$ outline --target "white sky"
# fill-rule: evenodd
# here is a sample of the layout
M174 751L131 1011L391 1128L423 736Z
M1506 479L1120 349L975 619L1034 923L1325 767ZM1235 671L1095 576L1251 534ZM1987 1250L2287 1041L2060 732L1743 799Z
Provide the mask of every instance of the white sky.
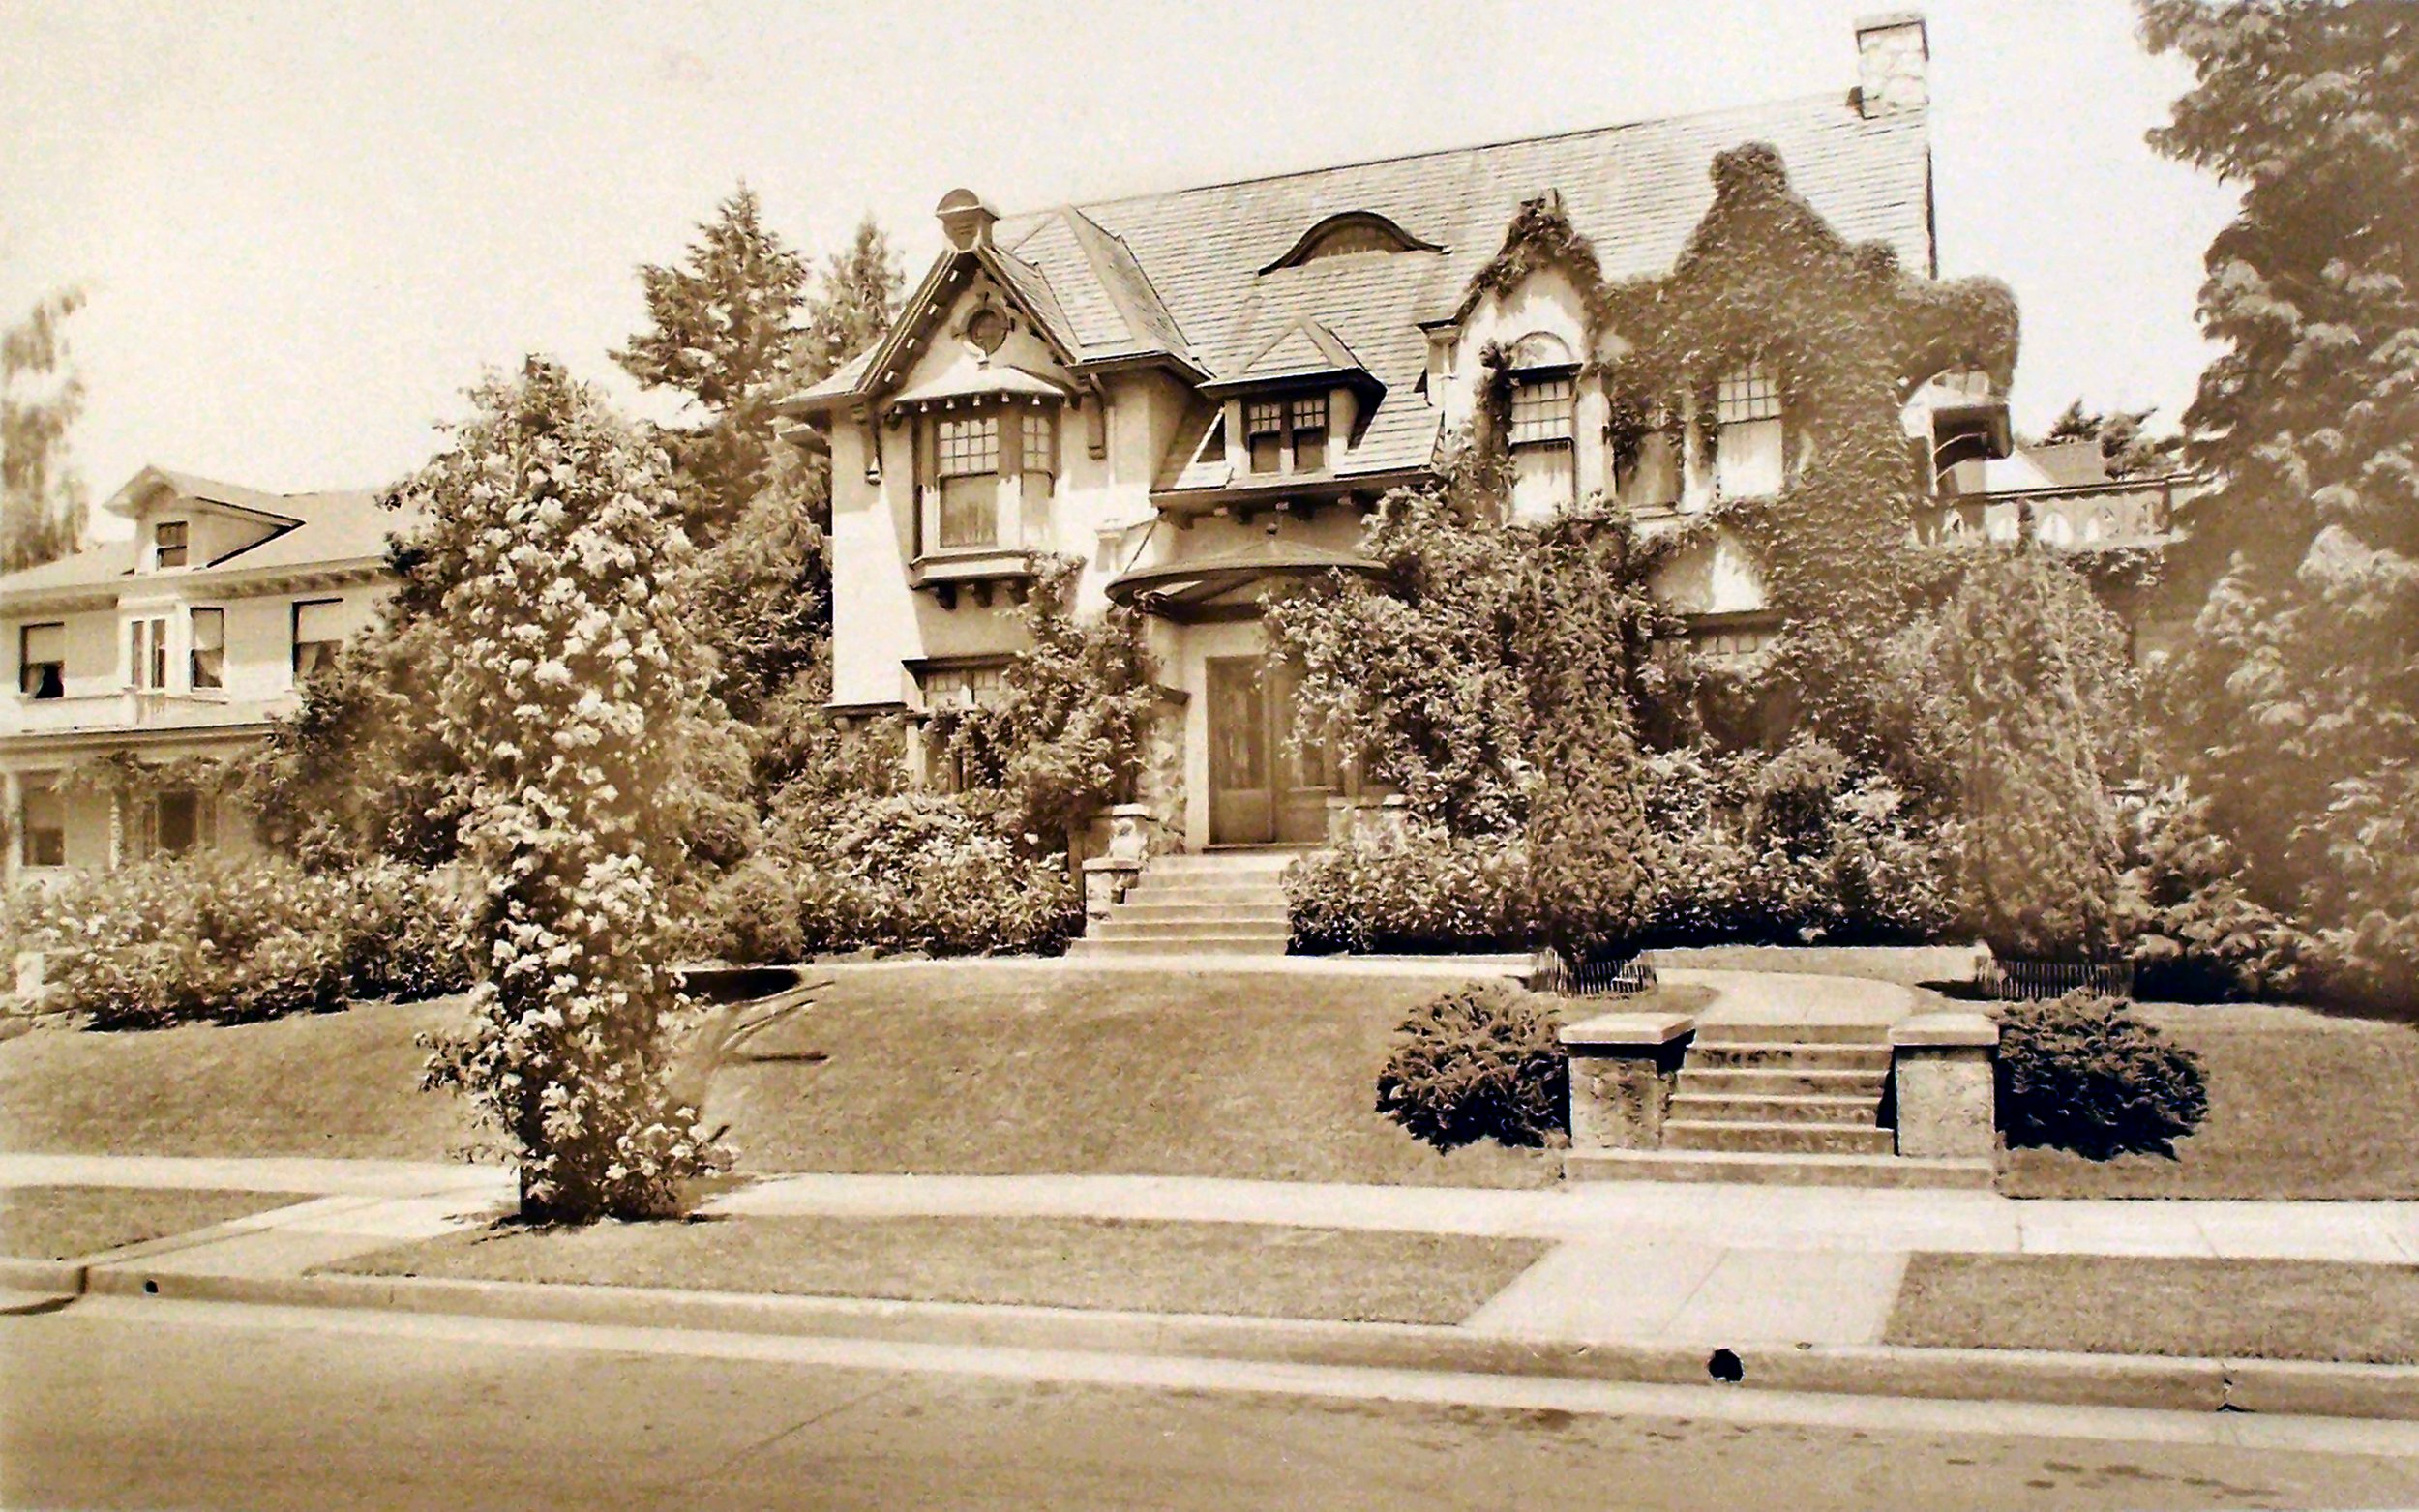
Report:
M91 397L74 449L98 502L147 460L280 491L381 485L423 460L479 370L545 350L632 398L605 355L641 322L636 264L676 259L701 219L742 178L758 188L774 226L821 258L870 210L907 250L911 283L939 245L930 207L964 183L1005 211L1738 104L1854 84L1853 20L1881 0L1615 0L1611 4L1218 0L1217 4L44 4L0 0L0 318L15 319L47 287L79 282L91 303L70 329ZM2179 413L2208 354L2191 318L2203 248L2232 210L2229 193L2150 153L2142 137L2188 80L2179 63L2141 54L2129 0L1933 0L1931 27L1935 181L1944 274L1993 273L2015 285L2025 316L2016 421L2037 429L2070 400Z

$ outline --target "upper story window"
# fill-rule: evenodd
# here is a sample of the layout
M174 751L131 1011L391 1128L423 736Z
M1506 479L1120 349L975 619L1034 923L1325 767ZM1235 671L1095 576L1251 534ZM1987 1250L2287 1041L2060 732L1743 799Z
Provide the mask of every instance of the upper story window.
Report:
M195 608L191 610L189 648L189 687L198 690L222 689L224 685L224 610L218 608Z
M1516 519L1536 519L1576 502L1576 463L1574 438L1576 381L1568 371L1516 374L1508 400L1507 440L1512 470L1512 508Z
M1719 429L1716 459L1716 483L1724 497L1763 497L1777 492L1784 483L1782 395L1777 376L1770 366L1758 363L1722 376L1717 384L1715 417Z
M1508 443L1514 447L1547 444L1568 447L1572 441L1576 393L1575 380L1568 375L1541 376L1516 378L1510 394Z
M941 503L938 544L943 548L990 547L998 545L998 476L1000 469L1000 418L995 415L962 419L943 419L939 423L936 443Z
M130 679L134 688L147 691L164 690L167 685L168 662L167 633L169 621L164 617L135 619L129 622Z
M1328 257L1373 252L1442 251L1438 245L1419 238L1389 218L1371 211L1348 211L1324 219L1303 232L1285 253L1258 271L1263 275Z
M20 628L20 694L35 700L63 698L67 642L67 629L64 623L25 625Z
M155 570L181 568L189 563L189 525L187 521L158 521L154 526L153 564Z
M1324 392L1285 398L1250 400L1245 403L1245 425L1250 473L1257 475L1319 472L1327 468L1330 398Z
M343 641L343 599L296 601L292 610L292 672L295 685L300 686L314 673L333 666Z

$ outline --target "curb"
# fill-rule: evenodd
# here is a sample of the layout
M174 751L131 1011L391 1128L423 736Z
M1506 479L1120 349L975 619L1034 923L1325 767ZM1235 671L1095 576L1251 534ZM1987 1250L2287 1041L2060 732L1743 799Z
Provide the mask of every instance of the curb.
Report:
M32 1293L74 1296L86 1290L87 1266L76 1262L35 1260L13 1257L0 1257L0 1289Z
M471 1317L535 1322L817 1337L976 1347L1096 1351L1673 1385L1709 1385L1709 1351L1701 1346L1579 1343L1476 1335L1451 1326L1241 1318L531 1283L348 1276L252 1277L160 1272L111 1265L45 1267L75 1274L75 1290L100 1295ZM1882 1346L1747 1345L1734 1349L1740 1388L1791 1392L2419 1421L2419 1367Z

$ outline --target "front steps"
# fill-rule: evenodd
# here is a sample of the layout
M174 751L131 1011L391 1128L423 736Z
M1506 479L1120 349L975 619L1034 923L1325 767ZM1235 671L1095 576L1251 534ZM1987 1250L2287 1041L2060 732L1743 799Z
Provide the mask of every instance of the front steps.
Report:
M1251 848L1152 856L1122 901L1069 946L1070 959L1096 959L1120 956L1283 956L1290 942L1290 922L1282 879L1285 869L1301 853L1294 848Z
M1988 1161L1919 1160L1896 1155L1895 1133L1879 1120L1893 1060L1886 1023L1703 1023L1686 1053L1661 1128L1661 1147L1650 1150L1571 1151L1565 1159L1569 1179L1988 1188L1994 1175Z

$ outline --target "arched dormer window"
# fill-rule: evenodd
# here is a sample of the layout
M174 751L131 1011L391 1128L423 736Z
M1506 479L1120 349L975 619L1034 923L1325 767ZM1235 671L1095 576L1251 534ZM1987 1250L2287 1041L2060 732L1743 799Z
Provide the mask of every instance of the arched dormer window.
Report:
M1286 253L1260 270L1263 275L1324 258L1363 252L1442 252L1441 246L1416 237L1386 216L1366 211L1352 211L1329 217L1309 227Z
M1517 518L1534 519L1576 502L1575 428L1578 359L1568 344L1550 332L1531 332L1513 344L1509 354L1505 438L1513 471L1513 509Z

